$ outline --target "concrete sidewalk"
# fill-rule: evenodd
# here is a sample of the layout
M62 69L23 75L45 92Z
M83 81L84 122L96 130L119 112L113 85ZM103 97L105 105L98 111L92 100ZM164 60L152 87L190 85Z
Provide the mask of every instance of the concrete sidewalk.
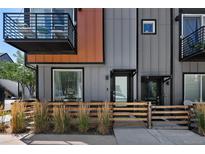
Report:
M112 135L104 135L106 136L98 135L77 135L61 134L63 135L57 134L36 134L38 135L32 134L27 134L15 135L7 134L9 135L1 134L0 135L0 145L44 145L116 145L116 141L114 136Z
M19 139L23 137L20 135L6 134L0 134L0 145L24 145L26 144Z
M114 132L117 142L117 144L124 145L170 145L168 144L175 145L205 145L205 137L200 136L197 134L191 131L187 130L163 130L155 129L137 128L114 128Z
M32 134L20 139L27 144L32 145L115 145L116 143L115 137L112 135L104 135L106 136L100 135L87 135L69 134L61 134L63 135L57 134Z

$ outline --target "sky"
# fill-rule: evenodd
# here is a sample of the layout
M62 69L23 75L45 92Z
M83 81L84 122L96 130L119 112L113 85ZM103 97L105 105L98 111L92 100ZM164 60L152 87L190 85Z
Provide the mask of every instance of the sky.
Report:
M3 35L3 13L10 12L23 12L23 8L0 8L0 53L8 53L11 58L15 61L16 61L16 59L13 55L18 49L4 42Z

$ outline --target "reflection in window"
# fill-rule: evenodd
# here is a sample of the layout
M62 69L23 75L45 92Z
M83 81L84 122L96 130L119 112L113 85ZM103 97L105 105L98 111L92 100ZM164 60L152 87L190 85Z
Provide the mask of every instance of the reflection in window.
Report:
M83 78L82 69L54 69L53 72L53 99L56 101L83 101Z
M185 74L184 79L184 100L187 101L197 102L201 102L205 101L205 75L201 74Z

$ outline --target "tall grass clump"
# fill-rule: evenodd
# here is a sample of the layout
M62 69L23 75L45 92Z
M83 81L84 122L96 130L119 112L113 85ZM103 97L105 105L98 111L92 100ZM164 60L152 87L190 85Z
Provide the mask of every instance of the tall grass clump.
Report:
M49 129L49 120L48 109L48 105L45 103L35 102L34 107L34 132L37 133L44 133L48 131Z
M85 104L81 103L79 106L78 118L79 122L78 128L81 133L86 133L89 129L89 114L91 112L87 109L89 109L89 106Z
M195 113L197 121L197 125L199 134L201 134L205 136L205 104L199 103L201 104L195 104L195 108L193 109L195 109Z
M24 103L20 102L16 102L14 103L13 104L11 110L11 114L12 118L11 123L12 132L15 133L22 133L26 131L26 126L25 122L26 124L25 117L25 110Z
M97 118L98 116L98 123L97 130L100 134L105 135L109 133L110 121L110 115L109 108L109 104L106 102L104 106L98 109Z
M54 128L53 132L56 133L68 133L70 130L70 114L67 112L66 112L64 107L62 106L57 106L53 108L53 120Z
M5 131L5 127L6 129L4 121L5 120L4 115L4 111L0 109L0 133L4 133Z
M3 110L4 108L3 104L4 103L0 102L0 110Z

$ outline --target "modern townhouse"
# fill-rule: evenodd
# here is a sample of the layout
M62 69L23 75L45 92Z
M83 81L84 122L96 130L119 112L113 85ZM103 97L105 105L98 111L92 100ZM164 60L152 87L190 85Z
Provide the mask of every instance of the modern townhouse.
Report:
M140 9L118 8L95 9L81 8L76 9L70 8L53 8L39 9L33 8L29 9L25 8L23 13L4 13L4 27L3 29L5 42L25 52L25 62L27 66L35 68L37 75L37 97L42 101L113 101L117 102L150 101L158 105L179 104L205 101L205 56L204 52L205 46L205 9L161 8L138 8Z

